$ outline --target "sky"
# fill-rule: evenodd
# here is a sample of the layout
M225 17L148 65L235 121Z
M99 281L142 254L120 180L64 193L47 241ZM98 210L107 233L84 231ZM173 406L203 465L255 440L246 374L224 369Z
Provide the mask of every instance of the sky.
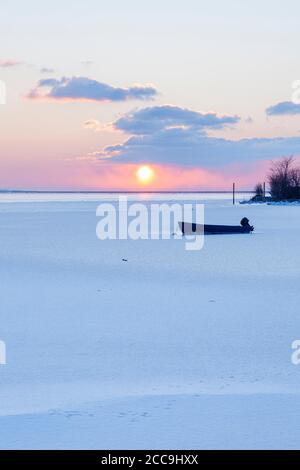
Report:
M242 189L251 189L257 182L266 180L270 162L285 156L300 156L300 65L299 56L300 30L299 26L300 4L293 0L279 1L189 0L182 1L90 0L81 1L53 0L49 3L32 0L12 0L1 6L0 25L0 83L6 86L5 104L0 104L0 189L69 190L181 190L230 189L233 181ZM151 167L151 176L147 182L136 178L141 165Z

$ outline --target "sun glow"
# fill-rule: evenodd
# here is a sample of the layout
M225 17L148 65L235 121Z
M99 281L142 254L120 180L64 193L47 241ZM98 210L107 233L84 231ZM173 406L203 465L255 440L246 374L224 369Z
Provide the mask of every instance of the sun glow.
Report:
M141 166L137 171L137 177L140 183L146 184L151 182L153 178L154 174L153 170L151 167L147 166Z

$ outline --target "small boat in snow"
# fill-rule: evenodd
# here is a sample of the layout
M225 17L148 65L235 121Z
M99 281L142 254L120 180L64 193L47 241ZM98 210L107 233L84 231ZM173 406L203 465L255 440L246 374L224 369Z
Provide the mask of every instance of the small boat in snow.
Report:
M220 225L215 225L199 224L187 222L179 222L179 226L182 233L186 235L205 234L238 234L251 233L255 228L249 224L249 220L245 217L244 217L238 226Z

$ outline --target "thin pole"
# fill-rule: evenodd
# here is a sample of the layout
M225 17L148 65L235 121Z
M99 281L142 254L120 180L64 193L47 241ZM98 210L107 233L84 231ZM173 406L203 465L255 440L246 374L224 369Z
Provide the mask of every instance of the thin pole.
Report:
M264 181L263 188L263 190L264 200L266 196L266 184Z
M233 205L235 205L235 183L233 183Z

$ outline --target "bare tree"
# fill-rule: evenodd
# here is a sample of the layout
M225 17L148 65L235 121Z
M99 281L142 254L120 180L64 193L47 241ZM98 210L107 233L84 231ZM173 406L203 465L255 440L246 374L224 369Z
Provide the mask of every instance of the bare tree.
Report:
M283 200L300 199L300 168L295 166L295 162L293 156L287 157L277 162L273 162L268 179L269 184L270 188L271 197L277 200Z

